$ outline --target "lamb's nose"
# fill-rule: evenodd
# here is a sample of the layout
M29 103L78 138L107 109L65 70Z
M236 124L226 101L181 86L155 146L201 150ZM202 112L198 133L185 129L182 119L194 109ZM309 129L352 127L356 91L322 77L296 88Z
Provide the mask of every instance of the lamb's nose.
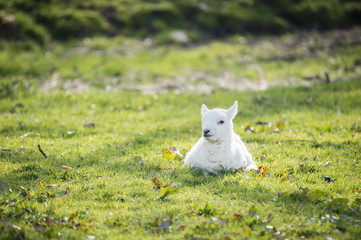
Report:
M211 130L205 129L203 131L205 137L210 131Z

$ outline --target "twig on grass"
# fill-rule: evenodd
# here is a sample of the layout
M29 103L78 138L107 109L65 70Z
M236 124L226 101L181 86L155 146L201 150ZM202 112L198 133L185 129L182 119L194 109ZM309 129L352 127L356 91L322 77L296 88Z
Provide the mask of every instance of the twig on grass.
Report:
M314 140L315 143L319 144L317 140L313 134L306 130L305 131L305 132L312 136Z
M46 154L45 154L41 148L41 147L39 144L38 147L39 150L45 158L48 158Z
M3 151L11 151L11 149L3 148L0 149Z

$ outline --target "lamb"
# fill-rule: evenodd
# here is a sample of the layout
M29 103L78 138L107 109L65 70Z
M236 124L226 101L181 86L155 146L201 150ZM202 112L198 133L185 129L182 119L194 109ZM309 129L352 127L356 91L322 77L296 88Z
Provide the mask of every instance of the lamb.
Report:
M244 171L249 172L251 169L258 170L256 165L252 158L252 156L239 136L233 130L233 124L232 120L236 116L238 108L238 103L236 100L232 107L227 110L217 108L210 110L203 104L201 108L202 118L202 127L203 135L186 155L185 162L189 167L193 168L193 167L202 169L214 174L222 170L236 170L243 168Z

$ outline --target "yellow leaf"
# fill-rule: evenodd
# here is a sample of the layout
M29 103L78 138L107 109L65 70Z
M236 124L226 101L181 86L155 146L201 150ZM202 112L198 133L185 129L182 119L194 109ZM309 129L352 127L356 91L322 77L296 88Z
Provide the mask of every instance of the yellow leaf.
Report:
M170 150L166 148L162 148L162 152L164 157L168 160L171 160L175 158L176 157L175 153L174 153Z

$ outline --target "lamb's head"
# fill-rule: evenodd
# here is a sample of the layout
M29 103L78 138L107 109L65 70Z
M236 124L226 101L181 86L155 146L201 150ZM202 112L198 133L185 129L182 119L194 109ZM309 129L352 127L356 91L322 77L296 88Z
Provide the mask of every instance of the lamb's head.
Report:
M225 109L221 109L217 108L210 110L203 104L201 108L202 118L202 133L204 138L208 141L214 143L218 143L223 142L230 138L232 134L233 130L233 126L232 119L236 116L238 107L237 101L236 100L232 107L227 110Z

